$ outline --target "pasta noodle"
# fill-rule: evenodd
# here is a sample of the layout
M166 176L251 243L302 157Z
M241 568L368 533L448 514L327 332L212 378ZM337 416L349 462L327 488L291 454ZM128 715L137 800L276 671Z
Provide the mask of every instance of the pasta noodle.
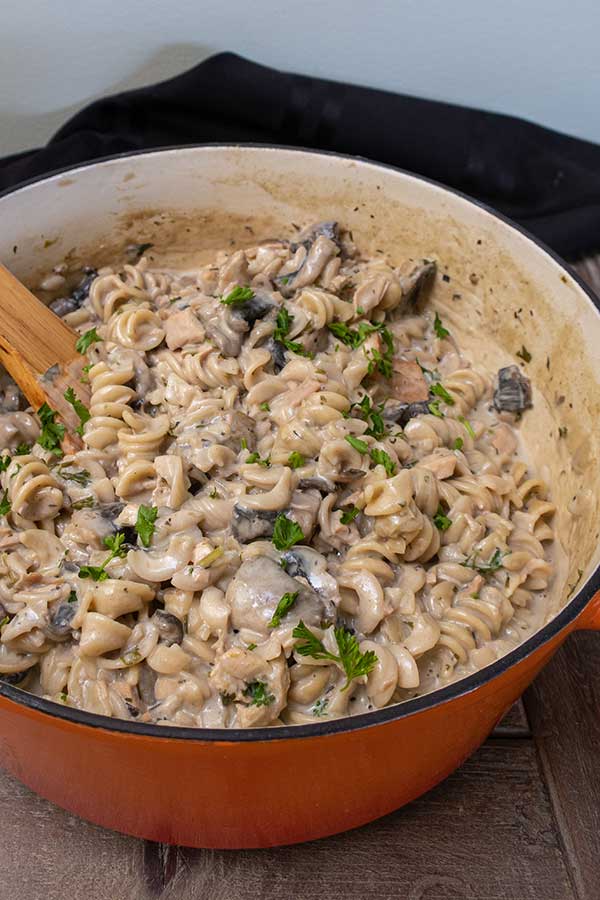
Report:
M198 727L244 727L303 723L368 711L427 692L492 662L541 624L552 579L553 506L542 478L526 463L517 425L532 401L529 383L514 365L495 374L475 368L426 300L437 271L432 260L411 260L398 268L384 258L365 259L334 222L309 227L291 240L272 240L244 250L218 252L209 264L183 271L150 266L148 258L87 273L72 297L53 301L87 346L91 406L82 430L83 449L66 457L42 439L33 411L23 411L11 385L4 389L0 579L0 677L58 702L109 716Z

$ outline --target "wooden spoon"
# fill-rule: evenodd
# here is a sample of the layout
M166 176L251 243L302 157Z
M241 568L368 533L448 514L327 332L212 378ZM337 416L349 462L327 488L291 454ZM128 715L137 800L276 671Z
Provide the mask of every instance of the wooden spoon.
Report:
M86 360L76 349L77 334L37 298L0 263L0 361L12 377L36 412L45 402L58 413L68 430L65 440L69 450L80 447L81 443L75 431L80 422L73 408L63 396L67 388L71 386L84 405L89 406L89 385L81 383L82 367Z

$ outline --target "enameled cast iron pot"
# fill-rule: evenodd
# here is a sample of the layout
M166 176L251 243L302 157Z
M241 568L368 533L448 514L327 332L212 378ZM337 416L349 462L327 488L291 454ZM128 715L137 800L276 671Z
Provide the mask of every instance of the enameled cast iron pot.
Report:
M336 218L353 231L358 246L389 251L397 263L409 256L436 256L450 280L438 279L433 302L475 359L493 368L511 359L524 344L534 357L526 369L535 386L535 409L524 417L524 428L538 466L544 466L558 510L554 522L566 555L557 577L562 589L557 615L537 634L492 665L431 695L357 717L305 726L232 731L162 727L110 719L57 705L0 682L0 764L39 794L97 824L157 841L216 848L260 847L304 841L352 828L396 809L436 785L473 752L573 630L600 627L598 525L600 429L594 429L600 410L600 318L597 300L551 252L505 219L464 197L410 174L362 160L290 149L249 146L202 146L111 158L32 182L0 197L0 259L31 286L64 256L87 263L104 263L132 242L152 242L169 262L192 246L222 247L231 238L245 244L290 231L290 224ZM567 426L567 438L557 440L557 425Z

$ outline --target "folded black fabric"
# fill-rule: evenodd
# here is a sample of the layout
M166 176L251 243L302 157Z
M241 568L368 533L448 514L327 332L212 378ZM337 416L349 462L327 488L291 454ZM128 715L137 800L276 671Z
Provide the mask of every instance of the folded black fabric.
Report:
M386 162L429 177L481 199L521 223L568 258L600 248L600 146L566 136L516 118L273 70L228 53L218 54L172 80L96 101L69 120L44 148L0 160L0 190L49 171L118 152L179 144L247 141L284 144L337 151Z

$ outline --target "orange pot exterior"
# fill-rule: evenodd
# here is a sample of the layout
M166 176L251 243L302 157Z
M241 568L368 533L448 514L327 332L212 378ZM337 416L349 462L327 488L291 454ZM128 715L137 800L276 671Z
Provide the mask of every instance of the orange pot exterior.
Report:
M207 848L252 848L307 841L359 826L403 806L445 778L475 750L565 639L568 628L516 665L469 693L412 715L370 727L330 735L249 742L223 742L163 738L106 730L59 719L0 697L0 759L13 775L49 800L99 825L153 840ZM576 627L589 627L590 613L585 610ZM600 602L591 611L600 615Z

